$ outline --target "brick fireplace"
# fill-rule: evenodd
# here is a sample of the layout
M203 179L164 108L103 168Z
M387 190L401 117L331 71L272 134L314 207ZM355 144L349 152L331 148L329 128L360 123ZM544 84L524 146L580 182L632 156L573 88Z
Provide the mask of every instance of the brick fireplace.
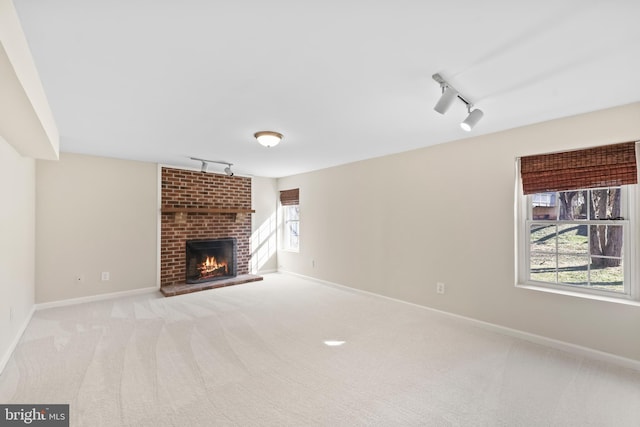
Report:
M167 296L258 280L261 277L249 275L251 226L251 178L208 173L163 167L161 171L161 249L160 260L161 292ZM238 275L232 278L195 284L186 284L186 241L203 240L207 239L235 239L236 243L235 267Z

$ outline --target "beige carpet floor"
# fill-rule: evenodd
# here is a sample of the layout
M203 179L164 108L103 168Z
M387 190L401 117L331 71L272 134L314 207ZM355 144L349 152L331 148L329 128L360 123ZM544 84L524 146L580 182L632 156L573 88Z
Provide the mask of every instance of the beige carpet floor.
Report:
M145 295L37 311L0 380L0 403L70 403L72 426L617 426L640 426L640 372L577 356L475 327L463 321L410 305L281 274L266 275L265 281L168 298ZM342 345L327 346L326 341L345 341Z

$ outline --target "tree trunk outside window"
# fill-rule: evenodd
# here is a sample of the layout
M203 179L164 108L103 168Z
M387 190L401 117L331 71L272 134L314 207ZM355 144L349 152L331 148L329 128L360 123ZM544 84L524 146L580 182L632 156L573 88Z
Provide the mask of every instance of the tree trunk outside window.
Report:
M559 220L574 220L573 201L575 197L578 193L577 191L567 191L559 193L560 207Z
M619 259L600 258L596 256L604 256L621 257L623 238L623 232L622 227L618 226L598 225L592 225L590 228L591 235L590 244L590 248L592 267L598 268L609 267L618 267L622 261ZM620 189L604 189L602 190L591 190L591 218L596 219L603 220L620 217Z

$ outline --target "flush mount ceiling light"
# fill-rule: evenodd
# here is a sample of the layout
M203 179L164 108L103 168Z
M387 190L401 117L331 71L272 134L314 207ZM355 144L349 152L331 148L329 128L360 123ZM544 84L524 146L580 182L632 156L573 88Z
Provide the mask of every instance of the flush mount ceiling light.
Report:
M266 147L272 147L276 145L280 142L283 137L284 136L280 133L272 131L261 131L255 133L254 136L260 144Z
M227 165L227 167L225 167L224 172L229 176L234 176L234 172L231 169L232 163L227 162L223 161L209 160L199 158L191 157L192 160L200 161L202 163L201 166L201 172L206 173L208 168L208 164L210 163L214 163L218 164Z
M463 130L470 131L480 120L484 114L481 110L477 109L472 110L473 104L442 78L442 76L436 73L432 77L435 81L439 83L442 91L442 94L435 107L434 110L441 114L445 114L456 99L460 100L467 106L468 115L464 121L460 125Z

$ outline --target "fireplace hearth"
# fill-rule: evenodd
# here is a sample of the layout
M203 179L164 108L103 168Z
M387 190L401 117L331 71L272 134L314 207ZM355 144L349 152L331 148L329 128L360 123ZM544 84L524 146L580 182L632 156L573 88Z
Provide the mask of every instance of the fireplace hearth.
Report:
M236 261L237 247L237 242L235 238L224 238L220 239L200 240L188 240L186 243L186 275L185 282L188 284L193 284L226 279L236 277L237 273L237 265Z

